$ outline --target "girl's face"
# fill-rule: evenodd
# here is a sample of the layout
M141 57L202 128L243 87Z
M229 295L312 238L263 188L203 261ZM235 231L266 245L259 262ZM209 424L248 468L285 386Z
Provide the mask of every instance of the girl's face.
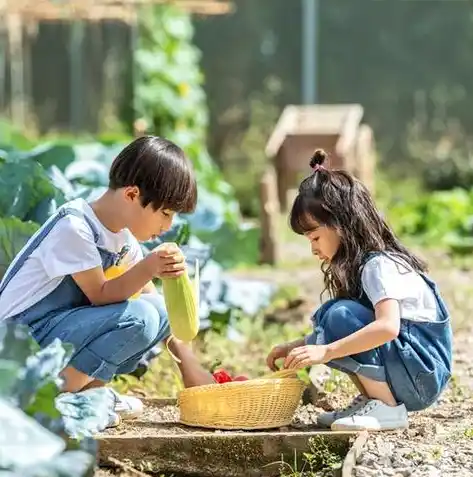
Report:
M316 256L321 260L330 262L337 252L340 245L340 236L336 229L320 224L316 220L311 220L311 229L303 235L310 241L312 254Z

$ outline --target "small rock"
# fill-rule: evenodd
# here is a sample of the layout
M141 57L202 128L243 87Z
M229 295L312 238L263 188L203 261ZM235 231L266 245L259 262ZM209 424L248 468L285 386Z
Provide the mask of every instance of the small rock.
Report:
M416 472L416 476L423 477L441 477L441 473L440 470L435 467L431 465L424 465L420 467L419 467Z
M370 468L374 467L374 463L376 463L378 459L378 456L373 454L374 453L367 452L361 455L360 464L363 466L370 467Z
M395 454L392 459L392 466L395 468L406 468L410 466L411 464L409 460L404 457L400 455Z
M356 477L374 477L378 475L378 470L363 466L357 466L356 469Z

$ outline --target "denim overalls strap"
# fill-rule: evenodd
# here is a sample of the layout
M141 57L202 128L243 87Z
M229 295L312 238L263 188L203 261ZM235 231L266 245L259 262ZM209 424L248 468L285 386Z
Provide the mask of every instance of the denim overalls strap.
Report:
M432 291L434 295L437 302L440 321L442 321L450 316L448 309L441 295L435 282L431 279L423 272L415 272L420 275ZM368 261L373 258L377 256L384 255L392 259L394 257L389 255L385 252L371 252L366 254L364 258L359 272L361 281L361 275L363 268ZM369 308L373 308L373 305L364 291L363 290L361 296L356 300ZM406 264L402 266L408 267Z
M2 293L30 256L36 250L58 222L60 220L68 215L73 215L86 221L93 233L94 237L94 242L97 244L99 238L99 234L92 222L86 215L75 209L69 208L62 208L45 223L35 234L27 245L6 272L0 284L0 294ZM101 253L102 260L108 262L112 262L116 261L119 255L104 249L97 247Z

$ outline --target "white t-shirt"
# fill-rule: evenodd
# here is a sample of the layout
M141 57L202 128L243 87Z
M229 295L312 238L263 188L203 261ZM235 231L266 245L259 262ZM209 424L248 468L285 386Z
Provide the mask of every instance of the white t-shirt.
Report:
M94 241L94 232L88 222L81 217L70 214L60 219L40 244L32 253L17 273L11 280L0 295L0 321L20 313L35 304L53 291L61 282L65 276L95 268L103 264L97 246L116 253L120 252L124 245L128 245L130 250L122 262L131 265L142 259L143 255L139 243L129 230L125 229L117 233L111 232L101 223L88 203L82 199L76 199L62 206L72 209L76 209L89 219L98 235L98 241ZM21 255L21 251L10 266L11 268Z
M373 305L374 306L383 299L393 299L399 302L401 317L408 320L417 321L438 321L437 306L437 301L432 290L418 273L414 271L398 257L390 257L384 254L380 254L367 261L362 271L362 287Z

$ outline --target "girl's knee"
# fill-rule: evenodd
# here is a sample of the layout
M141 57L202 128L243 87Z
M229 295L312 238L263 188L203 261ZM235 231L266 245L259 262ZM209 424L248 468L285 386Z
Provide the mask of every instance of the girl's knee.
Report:
M339 300L333 304L325 313L323 319L323 327L326 335L330 337L330 341L334 341L345 337L357 331L370 323L374 320L374 312L368 308L355 301L349 300Z

